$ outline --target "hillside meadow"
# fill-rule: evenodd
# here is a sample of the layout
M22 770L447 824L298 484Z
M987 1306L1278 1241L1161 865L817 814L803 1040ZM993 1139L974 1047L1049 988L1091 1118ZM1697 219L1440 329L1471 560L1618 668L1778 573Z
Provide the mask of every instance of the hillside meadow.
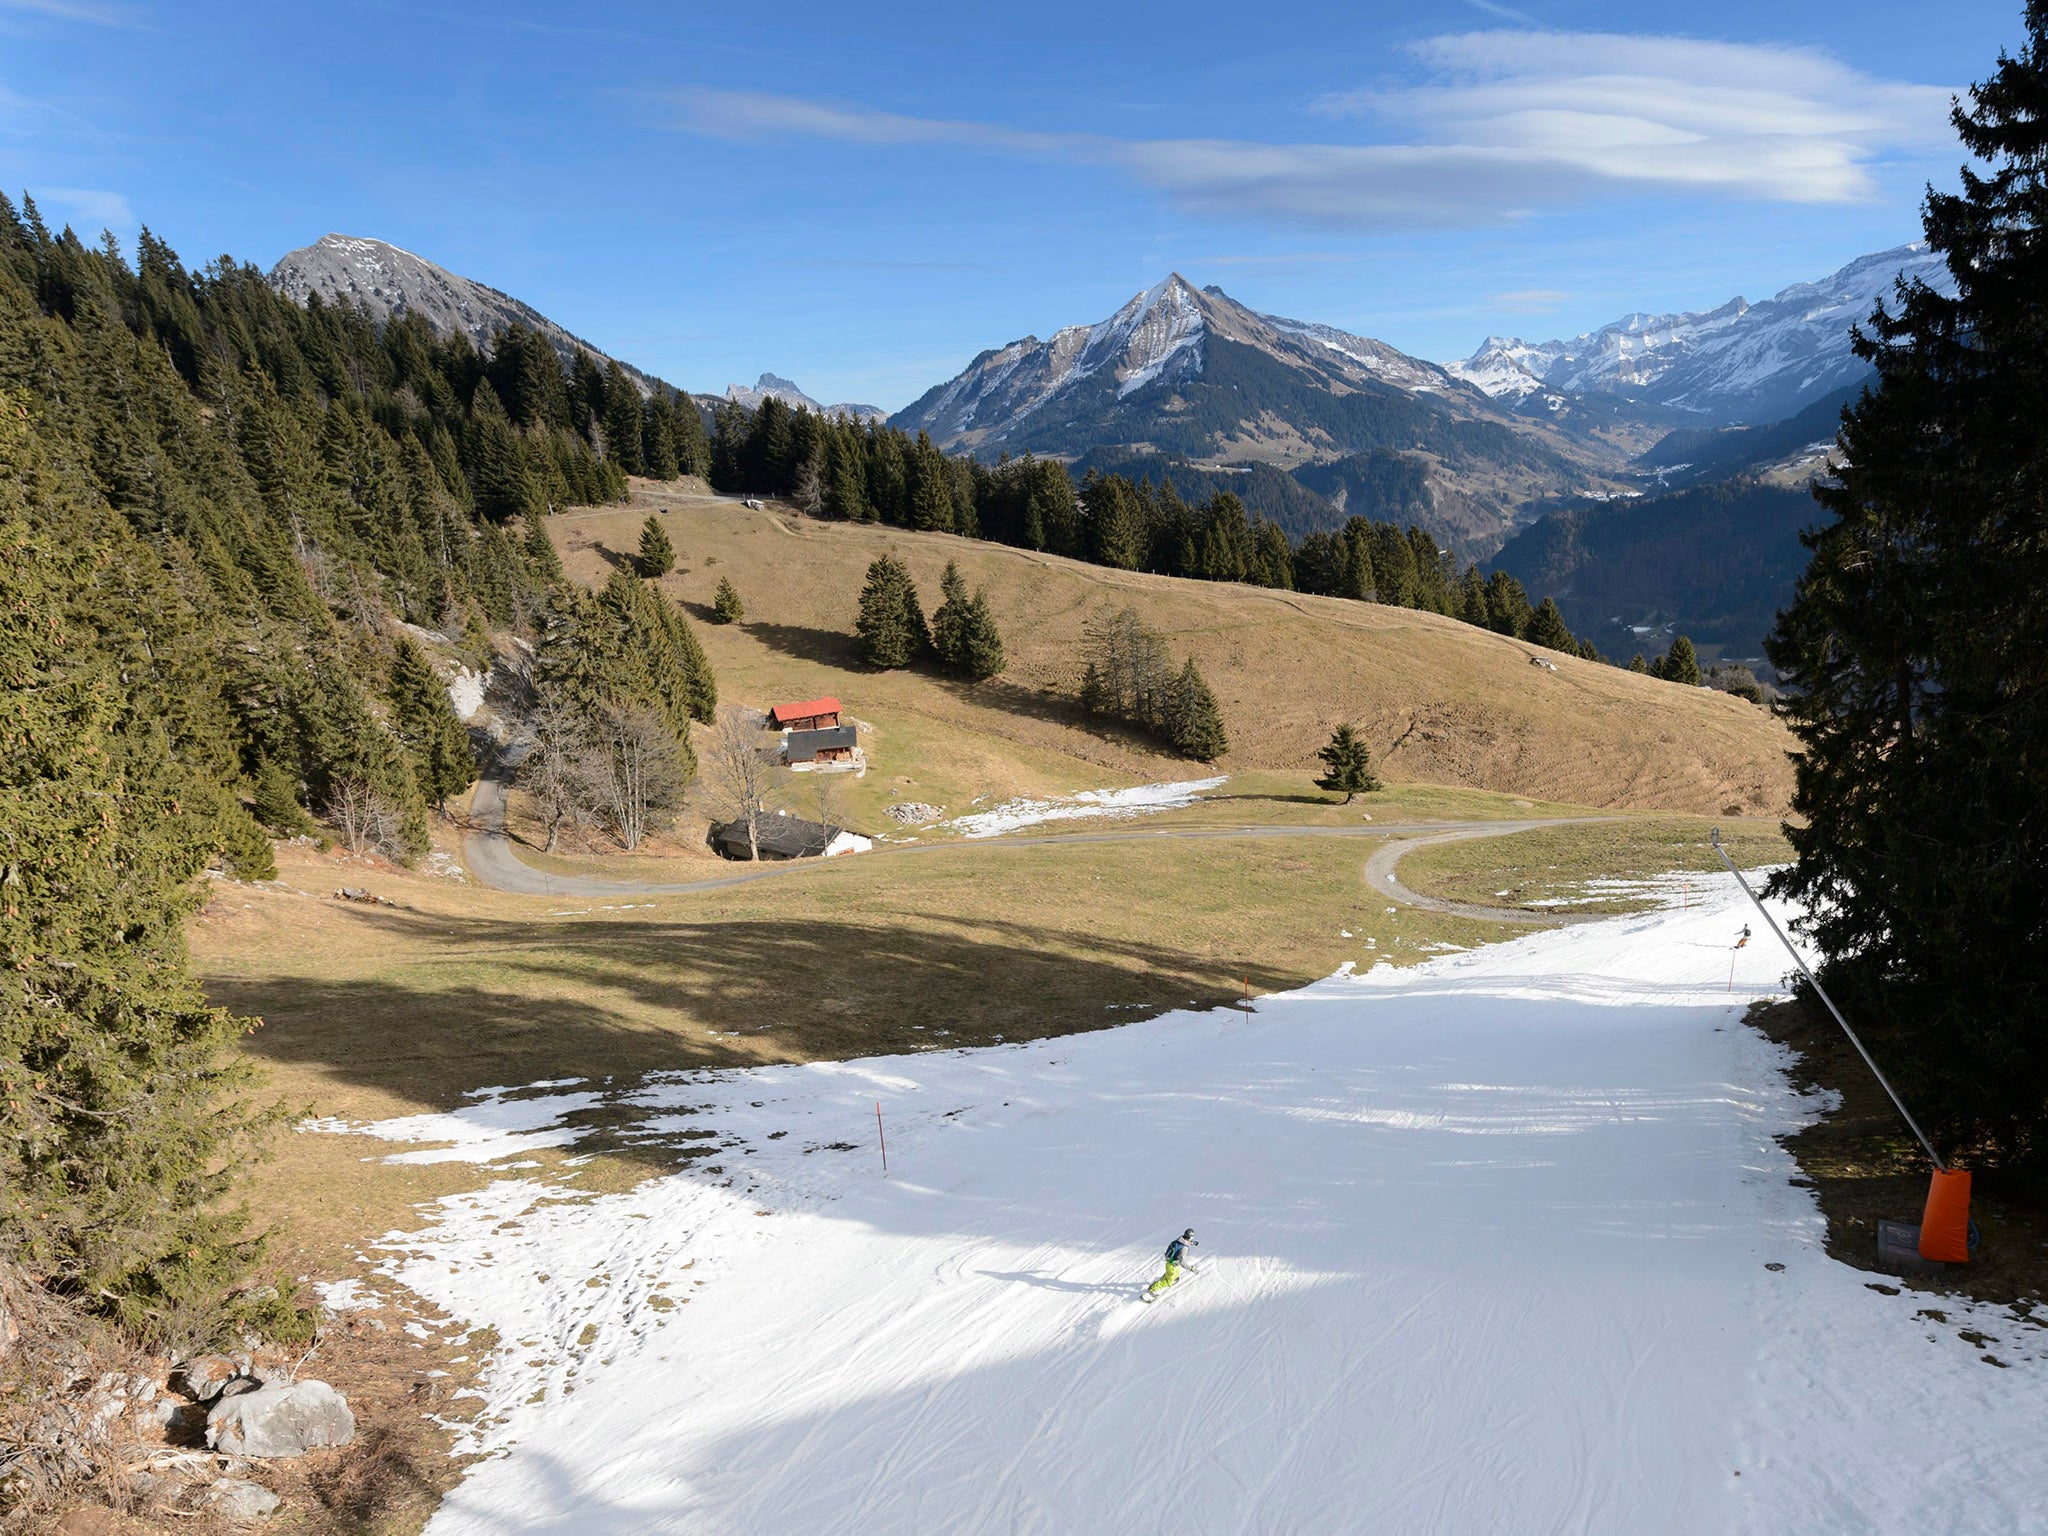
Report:
M717 671L722 699L756 706L832 693L864 725L870 773L837 784L839 818L867 833L895 830L880 812L893 799L926 801L955 815L1000 799L1213 775L1304 774L1337 723L1357 725L1388 783L1483 790L1547 805L1719 815L1778 815L1791 793L1790 736L1771 716L1744 701L1549 652L1433 614L1338 599L1124 572L950 535L810 520L772 503L758 511L684 483L635 482L630 505L558 513L548 525L568 573L593 585L630 558L647 515L659 516L680 558L661 586L691 614ZM1128 605L1201 667L1223 711L1232 749L1213 768L1163 753L1145 738L1084 714L1076 704L1084 627L1093 613ZM866 566L887 552L910 567L929 611L947 560L990 595L1009 659L1004 675L983 684L958 683L927 666L877 673L860 662L852 628ZM711 624L711 597L721 577L732 580L747 605L742 623ZM1242 809L1245 821L1293 818L1280 799ZM805 810L813 791L792 779L789 808Z

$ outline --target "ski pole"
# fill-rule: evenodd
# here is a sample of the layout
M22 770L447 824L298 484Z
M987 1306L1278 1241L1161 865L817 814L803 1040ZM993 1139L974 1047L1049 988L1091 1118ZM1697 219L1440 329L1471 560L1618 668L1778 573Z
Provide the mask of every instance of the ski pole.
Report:
M1717 826L1712 833L1711 844L1744 893L1758 910L1847 1036L1931 1159L1937 1169L1946 1172L1947 1167L1886 1077L1784 931L1748 884L1723 848Z
M875 1108L883 1172L886 1178L887 1171L886 1146L880 1102L876 1101Z

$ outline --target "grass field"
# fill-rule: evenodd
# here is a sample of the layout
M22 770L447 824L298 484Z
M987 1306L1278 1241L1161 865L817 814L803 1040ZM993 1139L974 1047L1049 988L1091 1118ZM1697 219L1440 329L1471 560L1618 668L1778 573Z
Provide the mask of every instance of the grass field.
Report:
M1736 866L1746 869L1788 861L1791 852L1776 821L1757 819L1714 820L1659 817L1527 831L1496 838L1440 843L1416 849L1400 863L1400 880L1413 891L1469 903L1541 912L1545 909L1598 914L1639 911L1658 903L1640 884L1674 872L1694 872L1705 878L1728 879L1708 840L1715 826Z
M1271 772L1301 783L1336 723L1356 724L1389 783L1446 785L1550 803L1701 814L1776 813L1790 791L1789 736L1771 716L1739 700L1545 652L1555 672L1530 665L1533 648L1435 615L1326 598L1122 572L952 536L806 520L784 508L757 511L688 488L636 481L632 505L566 512L549 525L569 574L594 584L625 562L650 511L664 521L681 561L662 586L695 617L725 698L762 706L784 699L834 693L861 723L872 768L864 779L840 778L845 822L870 834L894 829L881 811L892 800L925 800L956 816L987 802L1230 772L1244 781ZM1161 753L1147 740L1082 714L1075 703L1083 624L1099 609L1128 604L1202 666L1224 712L1233 750L1213 769ZM956 560L970 585L987 587L1010 661L1002 677L974 686L919 668L877 674L859 663L851 627L866 564L887 551L906 561L930 605L945 561ZM737 584L748 610L740 625L709 624L709 599L721 576ZM1263 820L1285 804L1257 807Z

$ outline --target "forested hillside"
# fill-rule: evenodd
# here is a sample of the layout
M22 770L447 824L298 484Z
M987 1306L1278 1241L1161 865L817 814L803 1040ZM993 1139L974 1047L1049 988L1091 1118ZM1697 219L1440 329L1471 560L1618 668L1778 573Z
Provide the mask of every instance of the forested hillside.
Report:
M1739 478L1652 498L1609 501L1552 512L1511 540L1500 552L1499 564L1532 590L1551 592L1572 628L1618 650L1629 638L1610 623L1667 625L1738 657L1757 657L1777 612L1787 601L1807 558L1799 533L1822 519L1810 491Z
M0 664L9 705L0 720L0 938L10 982L0 1009L0 1257L156 1338L197 1338L221 1322L214 1304L256 1255L216 1202L243 1128L218 1048L244 1026L201 1003L185 972L182 921L206 865L249 878L273 873L270 837L323 830L404 861L425 852L431 809L474 779L471 747L428 652L481 666L507 631L536 643L535 681L592 731L615 717L661 732L686 765L688 719L708 711L716 689L681 615L635 581L592 597L563 583L543 520L552 507L621 498L629 471L673 477L709 458L696 407L667 389L643 398L617 367L563 366L543 340L514 328L488 355L403 318L379 331L361 311L281 298L255 268L223 260L195 273L145 231L132 267L109 237L95 249L0 198Z
M1067 467L1054 459L1004 458L994 465L941 452L922 431L914 439L892 426L819 416L769 396L752 414L729 402L716 411L710 479L718 489L787 497L807 515L965 535L1123 569L1205 580L1230 581L1429 610L1557 649L1593 654L1565 629L1554 604L1531 605L1522 585L1504 573L1463 565L1422 526L1350 516L1337 527L1313 529L1294 541L1280 522L1253 515L1215 471L1191 477L1209 493L1191 504L1168 475L1155 485L1149 474L1168 462L1149 455L1118 459L1126 473L1087 472L1078 487Z

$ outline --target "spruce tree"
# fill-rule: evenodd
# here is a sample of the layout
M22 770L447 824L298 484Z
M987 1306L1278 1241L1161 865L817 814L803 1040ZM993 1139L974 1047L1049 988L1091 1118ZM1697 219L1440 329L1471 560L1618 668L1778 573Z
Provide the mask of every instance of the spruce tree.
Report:
M1316 754L1326 766L1326 774L1315 781L1316 786L1327 791L1344 793L1346 805L1358 794L1378 791L1383 786L1371 771L1369 750L1349 723L1337 726L1330 742Z
M956 670L971 680L982 681L1000 674L1007 666L1002 641L984 590L977 590L969 601L960 629Z
M411 755L422 796L444 814L448 797L462 793L475 779L475 760L467 729L455 713L447 690L424 652L409 636L398 641L388 693L399 738Z
M1639 650L1633 656L1626 669L1633 673L1647 675L1651 672L1651 668Z
M1954 194L1929 192L1922 217L1928 245L1945 260L1954 296L1914 281L1875 314L1854 345L1878 380L1844 415L1837 477L1815 482L1828 519L1804 539L1813 557L1765 648L1790 689L1788 712L1804 750L1795 761L1795 820L1785 828L1797 859L1772 888L1803 903L1830 994L1876 1039L1879 1058L1939 1144L2048 1178L2048 1042L2041 999L2048 988L2041 896L2048 875L2048 539L2048 31L2048 0L2028 0L2024 44L1956 106L1952 119L1972 157Z
M676 561L675 551L667 533L658 516L649 514L642 526L635 564L639 574L645 579L659 579L674 568Z
M32 438L25 411L0 396L0 694L0 823L7 846L7 897L0 905L0 949L9 983L0 994L0 1255L155 1341L187 1345L213 1337L228 1311L226 1293L260 1255L226 1196L258 1122L247 1108L248 1065L228 1049L248 1024L206 1004L189 972L183 924L201 900L197 880L210 852L211 830L182 806L192 781L154 730L127 728L128 687L91 630L94 572L114 556Z
M913 582L905 565L887 554L870 564L861 596L856 627L864 658L871 666L887 669L905 666L931 648L931 639Z
M1655 674L1665 680L1695 687L1699 686L1702 680L1695 649L1688 636L1680 635L1675 637L1669 650L1659 663Z
M721 576L715 590L712 612L713 622L723 625L736 623L744 619L745 609L740 594L729 578Z
M969 600L968 591L954 561L949 560L941 576L941 603L931 616L931 632L934 652L943 667L958 671L960 660L960 634Z
M1219 708L1213 694L1190 656L1179 676L1169 687L1164 722L1165 733L1171 745L1185 757L1211 763L1228 750L1228 743Z
M1572 654L1577 654L1578 643L1566 625L1553 598L1546 596L1531 618L1526 633L1526 640L1543 647Z

